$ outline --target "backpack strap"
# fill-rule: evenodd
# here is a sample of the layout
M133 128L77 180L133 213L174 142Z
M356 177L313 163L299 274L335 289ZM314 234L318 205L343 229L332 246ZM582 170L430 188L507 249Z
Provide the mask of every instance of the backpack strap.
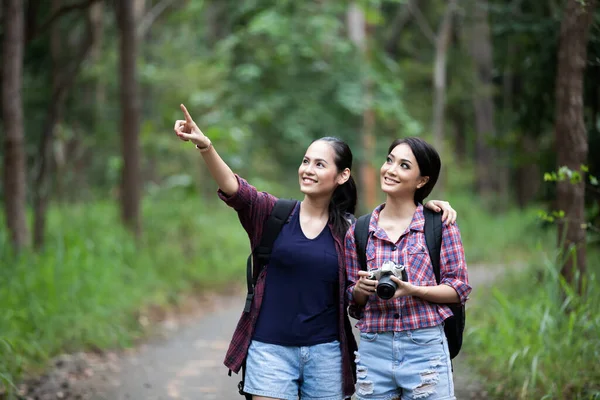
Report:
M438 285L441 279L440 274L440 256L442 240L442 230L441 213L436 213L428 209L424 209L425 220L424 229L426 242ZM465 309L464 304L447 304L454 316L444 320L444 330L448 343L448 347L451 360L456 357L462 346L465 323Z
M369 235L369 227L371 215L370 213L364 215L360 217L356 220L355 231L355 236L356 252L360 267L362 271L367 271L366 253L366 249L368 241Z
M426 208L423 208L425 220L424 223L424 231L426 243L434 271L437 283L440 284L440 256L442 240L442 228L441 213L438 213Z
M259 244L248 257L247 262L247 295L244 312L249 312L254 295L254 288L261 270L267 265L270 260L271 253L273 244L282 228L298 201L290 199L278 199L271 213L265 222L263 228L263 233ZM258 265L253 267L253 255L257 256Z

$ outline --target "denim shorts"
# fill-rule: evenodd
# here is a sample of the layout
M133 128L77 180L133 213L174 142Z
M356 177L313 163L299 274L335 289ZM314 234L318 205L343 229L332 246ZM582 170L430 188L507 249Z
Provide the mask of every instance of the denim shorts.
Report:
M452 369L447 342L442 325L433 327L398 332L361 333L359 349L356 353L357 374L356 397L360 400L411 400L415 399L430 400L455 399Z
M343 400L342 377L342 362L340 345L338 341L308 346L283 346L255 341L251 341L246 362L246 371L244 391L254 395L289 400L297 400L300 394L302 400Z

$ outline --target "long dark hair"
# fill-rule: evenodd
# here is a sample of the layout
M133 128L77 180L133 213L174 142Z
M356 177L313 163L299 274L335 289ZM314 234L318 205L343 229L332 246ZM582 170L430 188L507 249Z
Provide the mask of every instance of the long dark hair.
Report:
M334 191L329 204L329 222L333 227L333 234L339 237L343 238L350 225L348 218L355 213L357 202L357 191L355 182L352 176L343 184L338 186ZM340 172L347 168L351 170L353 159L352 153L347 143L340 139L335 137L323 137L312 142L325 141L331 146L335 154L335 162L338 172Z
M392 152L394 148L401 144L407 144L410 148L415 157L420 171L420 175L429 177L427 183L420 188L416 190L414 197L415 204L420 204L430 194L438 179L441 168L441 160L439 155L435 148L421 138L415 137L407 137L409 138L397 139L393 141L388 150L388 155Z

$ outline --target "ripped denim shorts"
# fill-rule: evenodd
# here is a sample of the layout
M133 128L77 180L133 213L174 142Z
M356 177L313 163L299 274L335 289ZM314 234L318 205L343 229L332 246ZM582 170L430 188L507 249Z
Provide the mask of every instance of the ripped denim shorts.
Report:
M415 399L430 400L455 399L452 370L446 338L444 332L443 325L409 331L395 332L361 333L359 349L356 355L357 373L356 398L360 400L411 400Z

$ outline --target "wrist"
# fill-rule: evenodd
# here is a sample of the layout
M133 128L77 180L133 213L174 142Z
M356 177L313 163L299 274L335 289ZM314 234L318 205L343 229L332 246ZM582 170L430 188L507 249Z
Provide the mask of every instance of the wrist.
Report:
M369 294L364 292L356 287L355 287L353 291L353 299L356 304L360 306L364 306L368 300Z
M209 138L208 140L207 138L206 142L202 143L196 143L195 146L200 152L205 152L211 149L212 147L212 143Z
M410 296L416 297L423 298L425 297L428 291L428 287L426 286L417 286L410 284L411 288L410 292Z

